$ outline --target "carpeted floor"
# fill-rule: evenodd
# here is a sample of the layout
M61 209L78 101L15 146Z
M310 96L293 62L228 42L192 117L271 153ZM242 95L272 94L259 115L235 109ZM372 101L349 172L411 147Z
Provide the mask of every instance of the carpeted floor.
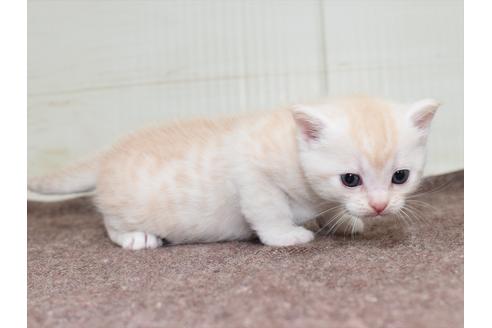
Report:
M353 239L349 237L320 236L312 243L296 247L280 248L267 247L255 242L236 242L194 245L168 246L156 250L126 251L112 244L106 236L100 216L94 210L88 198L55 203L28 202L28 327L338 327L463 327L463 175L462 171L427 179L422 199L434 208L423 207L428 224L416 222L407 226L390 219L378 219L371 223L366 233Z

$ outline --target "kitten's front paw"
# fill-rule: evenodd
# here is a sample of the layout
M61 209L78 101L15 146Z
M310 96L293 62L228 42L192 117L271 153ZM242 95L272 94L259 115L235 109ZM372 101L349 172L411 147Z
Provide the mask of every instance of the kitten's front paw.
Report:
M108 233L112 241L116 243L122 247L126 249L134 250L149 249L153 249L162 246L163 242L158 236L149 233L143 232L117 232L114 230L108 228Z
M294 227L287 231L282 231L278 232L272 231L267 234L260 234L260 239L265 245L274 246L288 246L300 244L309 242L314 239L314 233L302 227Z

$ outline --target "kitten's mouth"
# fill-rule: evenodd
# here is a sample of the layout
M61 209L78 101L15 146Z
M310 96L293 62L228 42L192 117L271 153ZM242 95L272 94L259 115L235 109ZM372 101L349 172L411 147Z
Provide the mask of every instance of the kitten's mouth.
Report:
M391 214L392 213L373 213L365 215L361 218L369 218L367 219L376 218L380 218L385 217Z

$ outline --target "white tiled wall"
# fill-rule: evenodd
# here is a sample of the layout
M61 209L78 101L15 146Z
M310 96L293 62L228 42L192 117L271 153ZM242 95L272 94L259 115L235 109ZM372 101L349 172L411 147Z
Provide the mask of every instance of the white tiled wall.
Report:
M132 129L160 120L207 114L236 112L273 107L281 104L329 95L365 93L409 101L431 96L445 103L436 120L430 142L428 174L463 168L463 3L455 0L374 1L368 0L255 0L159 1L29 0L28 6L28 175L41 174L101 149Z

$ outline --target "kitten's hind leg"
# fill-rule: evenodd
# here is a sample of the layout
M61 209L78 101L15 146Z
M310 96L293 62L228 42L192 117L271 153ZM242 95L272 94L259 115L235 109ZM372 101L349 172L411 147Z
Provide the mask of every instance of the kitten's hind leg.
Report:
M163 245L162 239L155 235L148 233L139 231L129 232L121 232L111 228L107 227L107 231L110 238L113 242L126 249L134 250L147 249L153 249L159 247Z

